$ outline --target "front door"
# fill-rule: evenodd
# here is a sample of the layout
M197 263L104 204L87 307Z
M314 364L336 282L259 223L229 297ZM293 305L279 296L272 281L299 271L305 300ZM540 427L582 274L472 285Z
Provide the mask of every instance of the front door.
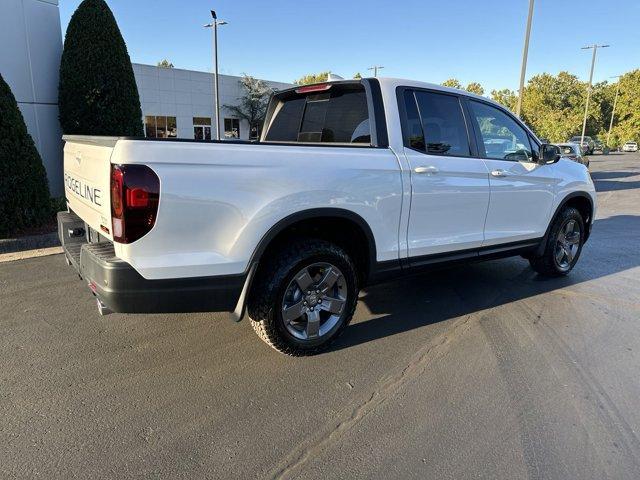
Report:
M496 107L484 102L469 100L469 112L476 132L478 147L490 174L491 198L485 226L485 246L515 242L542 237L545 233L553 205L556 182L554 178L555 165L540 165L537 161L539 147L517 120L507 113Z
M412 266L431 261L433 255L478 248L482 245L484 239L483 230L489 202L489 186L488 173L485 163L480 159L472 157L468 131L458 95L419 90L405 90L403 96L405 114L403 129L405 140L404 152L411 170L411 203L407 237L409 260Z

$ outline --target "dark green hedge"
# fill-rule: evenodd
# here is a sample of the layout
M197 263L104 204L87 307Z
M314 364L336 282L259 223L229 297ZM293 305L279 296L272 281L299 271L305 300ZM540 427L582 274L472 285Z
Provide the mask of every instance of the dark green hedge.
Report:
M0 75L0 238L5 238L12 233L26 228L39 227L51 219L51 207L46 172L32 138L28 133L24 120L9 86Z
M103 0L84 0L73 15L67 29L61 63L59 94L60 120L64 134L104 135L113 136L143 136L142 115L138 92L129 55L126 46L112 12Z

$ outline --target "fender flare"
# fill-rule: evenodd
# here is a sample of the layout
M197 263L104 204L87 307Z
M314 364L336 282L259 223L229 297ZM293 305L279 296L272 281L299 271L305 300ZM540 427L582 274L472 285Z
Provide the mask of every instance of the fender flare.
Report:
M315 208L298 211L283 218L274 224L263 236L259 242L252 255L249 264L258 263L262 255L273 239L287 228L298 222L314 218L329 217L333 217L345 219L352 221L359 226L364 233L367 240L369 255L369 269L374 268L376 261L376 249L375 238L371 229L367 222L358 214L350 210L339 208L323 207L325 208Z
M584 243L588 240L591 231L591 227L593 220L594 205L591 196L586 191L575 191L565 196L559 204L551 218L545 233L535 253L537 255L542 255L546 246L551 228L559 214L569 201L574 198L581 197L587 199L591 207L592 214L590 219L588 225L585 225L586 229Z
M377 255L376 250L375 238L369 225L359 214L347 209L326 207L308 209L293 213L283 218L277 222L263 235L254 251L248 264L246 280L232 316L235 321L241 321L246 312L246 300L252 284L258 265L263 254L271 242L279 234L292 225L298 222L314 218L322 218L333 217L345 219L352 221L360 227L364 234L367 240L369 256L369 272L373 272L375 268Z

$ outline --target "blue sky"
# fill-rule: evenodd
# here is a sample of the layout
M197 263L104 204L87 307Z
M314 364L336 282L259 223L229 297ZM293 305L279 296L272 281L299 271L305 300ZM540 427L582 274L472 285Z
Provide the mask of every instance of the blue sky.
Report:
M211 71L211 32L201 26L209 21L209 10L215 7L219 17L230 22L219 30L220 72L237 75L244 73L270 80L291 81L305 74L326 70L348 77L360 71L364 76L372 64L385 65L380 75L408 78L438 83L454 76L464 83L478 81L489 91L494 88L517 88L528 0L396 0L324 0L320 1L290 0L107 0L116 17L133 62L153 64L167 57L177 68ZM536 0L528 62L527 77L546 71L554 74L564 69L587 80L591 53L579 47L594 43L609 43L611 47L599 51L594 80L598 81L640 67L640 0ZM59 0L63 33L73 12L82 0Z

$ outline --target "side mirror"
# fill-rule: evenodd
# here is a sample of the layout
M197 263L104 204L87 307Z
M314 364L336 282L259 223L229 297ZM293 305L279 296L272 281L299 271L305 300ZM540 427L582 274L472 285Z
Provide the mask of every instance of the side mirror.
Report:
M541 157L539 161L540 164L547 164L556 163L561 157L561 153L560 148L555 145L550 144L546 143L541 145L540 152Z

